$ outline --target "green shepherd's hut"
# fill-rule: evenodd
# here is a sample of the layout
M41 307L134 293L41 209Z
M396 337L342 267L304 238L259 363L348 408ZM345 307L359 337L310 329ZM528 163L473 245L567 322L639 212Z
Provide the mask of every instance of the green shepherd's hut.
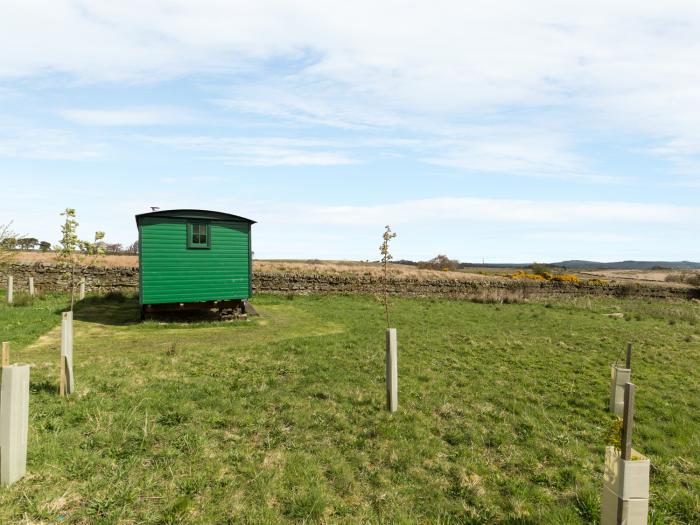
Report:
M252 293L252 271L251 226L256 222L233 214L204 210L179 209L153 212L135 215L139 234L139 259L140 273L139 292L142 315L157 310L169 310L222 308L235 308L244 313Z

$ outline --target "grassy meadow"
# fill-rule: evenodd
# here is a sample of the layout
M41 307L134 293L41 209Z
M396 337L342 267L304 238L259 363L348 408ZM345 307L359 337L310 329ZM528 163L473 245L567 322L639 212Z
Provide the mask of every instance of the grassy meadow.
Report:
M138 322L138 301L132 297L90 297L75 308L75 394L65 400L58 397L59 320L66 296L49 295L20 306L0 305L0 339L12 341L12 361L32 363L28 475L12 487L0 489L0 523L151 523L430 523L577 524L598 522L605 437L614 419L607 411L611 362L623 359L626 341L634 343L633 380L638 385L635 447L651 458L651 523L700 524L700 304L603 299L533 304L489 304L433 299L394 299L393 322L399 336L399 411L392 415L384 410L384 329L381 305L371 296L257 296L253 302L262 315L247 322Z

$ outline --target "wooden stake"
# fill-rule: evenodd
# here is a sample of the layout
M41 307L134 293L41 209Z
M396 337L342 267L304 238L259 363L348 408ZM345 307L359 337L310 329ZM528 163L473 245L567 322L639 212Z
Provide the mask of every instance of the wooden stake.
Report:
M626 364L625 368L630 369L631 369L632 346L632 345L633 344L629 343L627 345L626 360Z
M625 385L623 423L621 445L621 455L623 460L630 460L632 455L632 437L634 421L634 412L635 392L636 386L632 383L627 382Z
M8 342L2 342L2 361L1 366L4 367L9 366L10 356L10 343Z
M29 292L30 296L34 296L35 294L34 279L31 275L29 278Z
M13 276L9 275L7 277L7 300L8 304L12 304L13 302Z

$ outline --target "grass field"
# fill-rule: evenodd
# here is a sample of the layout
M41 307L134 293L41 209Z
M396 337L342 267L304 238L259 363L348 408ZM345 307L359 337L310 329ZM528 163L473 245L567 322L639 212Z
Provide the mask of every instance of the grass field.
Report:
M393 318L399 334L399 411L392 416L384 410L384 337L381 306L371 298L358 296L256 297L254 303L263 316L246 323L138 323L137 300L90 298L75 309L75 394L68 399L58 398L59 312L66 302L63 296L48 296L23 307L0 306L0 338L13 342L12 362L32 362L28 476L10 488L0 489L0 523L511 523L595 523L598 519L605 437L613 418L607 413L610 363L621 358L627 340L635 344L633 379L638 386L635 447L651 458L652 523L700 523L700 305L603 299L568 303L496 305L444 300L395 299ZM622 311L624 319L604 314Z

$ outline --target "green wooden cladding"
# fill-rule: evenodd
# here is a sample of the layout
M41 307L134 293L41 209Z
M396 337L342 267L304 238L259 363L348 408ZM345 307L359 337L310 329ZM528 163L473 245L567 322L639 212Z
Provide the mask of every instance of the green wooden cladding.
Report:
M171 210L143 214L136 217L139 233L140 284L140 304L184 303L215 300L248 299L252 294L251 269L251 226L255 221L224 213L199 210ZM192 225L206 224L208 234L207 247L194 246L192 242Z

